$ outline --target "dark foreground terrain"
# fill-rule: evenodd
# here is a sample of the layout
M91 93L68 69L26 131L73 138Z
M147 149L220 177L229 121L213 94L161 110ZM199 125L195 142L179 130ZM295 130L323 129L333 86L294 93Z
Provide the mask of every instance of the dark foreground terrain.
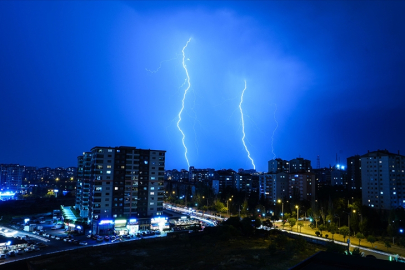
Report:
M274 269L288 269L317 252L324 249L324 247L308 244L304 241L291 239L279 234L254 236L225 236L221 230L201 233L191 234L179 234L164 238L146 239L98 247L88 247L66 252L1 266L5 269L61 270L98 269L114 269L118 270L131 269Z

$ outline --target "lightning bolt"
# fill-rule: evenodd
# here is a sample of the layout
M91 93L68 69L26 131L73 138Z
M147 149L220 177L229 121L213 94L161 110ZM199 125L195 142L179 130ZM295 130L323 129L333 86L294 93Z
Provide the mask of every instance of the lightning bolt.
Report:
M176 59L178 58L174 58L170 59L161 61L159 67L155 70L150 70L146 68L144 69L147 71L153 74L154 73L158 72L161 68L162 67L162 63L171 61Z
M278 127L278 123L276 119L277 104L273 104L275 105L274 118L275 123L276 121L276 126L274 130L273 129L273 133L271 139L271 144L273 156L273 159L277 158L276 157L276 155L274 151L274 145L273 147L274 139L274 135Z
M191 38L190 38L185 45L182 50L182 56L183 54L182 63L183 67L186 73L187 79L187 83L188 85L184 92L182 102L182 107L178 114L177 128L178 128L182 135L182 142L183 146L185 149L185 154L184 154L187 164L188 167L186 168L189 169L190 168L189 161L187 157L187 152L188 152L187 148L185 144L185 135L181 128L180 129L180 125L181 119L182 121L181 115L184 109L185 98L187 93L190 88L191 87L189 74L185 63L185 55L184 51L188 45L188 44L191 40Z
M243 134L242 141L246 151L248 154L248 158L250 159L254 169L255 169L255 165L253 160L250 155L250 153L245 143L245 138L244 121L244 117L242 109L242 106L244 93L246 89L246 79L245 82L245 86L242 93L241 98L240 105L239 103L240 114L241 112L242 129Z

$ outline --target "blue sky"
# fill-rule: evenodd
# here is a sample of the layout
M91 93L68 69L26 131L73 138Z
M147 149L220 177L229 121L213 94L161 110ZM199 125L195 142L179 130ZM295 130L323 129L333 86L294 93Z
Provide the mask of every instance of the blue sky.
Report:
M267 161L275 156L289 160L299 156L312 160L314 167L319 154L322 166L335 165L336 153L343 163L348 156L365 153L369 150L387 149L393 152L404 151L403 123L405 92L405 17L405 1L237 1L209 2L187 1L128 1L1 1L0 6L0 86L1 90L0 111L2 118L0 138L0 163L17 163L36 166L75 166L77 156L95 146L131 146L167 150L166 170L187 168L180 132L176 125L184 93L186 74L182 64L182 49L191 37L185 52L191 87L187 93L180 126L184 132L190 165L200 168L253 168L243 145L239 105L245 79L247 85L242 106L244 112L246 143L257 169L263 171L267 169Z

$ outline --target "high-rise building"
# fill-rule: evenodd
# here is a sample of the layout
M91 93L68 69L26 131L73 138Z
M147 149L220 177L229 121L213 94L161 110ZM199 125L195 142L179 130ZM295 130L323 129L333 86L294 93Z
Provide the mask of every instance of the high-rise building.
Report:
M0 164L0 183L2 188L8 190L17 191L21 191L23 181L25 166L24 166L17 164Z
M347 160L347 173L348 185L349 189L358 190L362 189L361 182L361 159L360 155L354 155L356 156L348 157Z
M405 156L391 153L386 150L378 150L373 152L369 152L361 157L361 169L362 191L362 204L379 209L387 210L399 207L405 207Z
M289 173L298 173L311 172L312 167L311 166L311 162L312 161L299 157L298 158L290 160L289 165Z
M316 183L315 178L315 174L313 173L298 173L294 174L290 174L289 177L289 192L290 198L292 198L298 200L306 200L310 201L315 197Z
M78 158L77 195L76 207L81 211L81 216L86 217L92 224L93 232L102 233L108 233L113 230L120 234L133 233L140 229L150 229L154 224L150 217L161 216L163 211L165 151L140 149L133 147L100 147L96 146Z
M268 161L268 173L277 173L282 172L289 173L290 167L289 168L289 163L287 160L283 160L279 158L278 158Z

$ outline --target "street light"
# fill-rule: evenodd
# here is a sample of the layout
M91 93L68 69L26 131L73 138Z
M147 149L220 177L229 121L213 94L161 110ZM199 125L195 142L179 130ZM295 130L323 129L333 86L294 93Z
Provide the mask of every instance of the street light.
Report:
M232 200L232 198L229 198L227 201L227 205L228 217L229 215L229 211L228 202Z
M284 217L283 210L284 202L281 202L283 201L279 199L278 202L279 203L283 204L282 205L282 222L283 228L284 230L284 225L283 221Z
M208 209L208 196L207 198L207 211ZM202 196L203 199L205 199L205 196Z
M299 206L297 205L295 206L297 210L297 233L298 231L298 226L299 212Z

